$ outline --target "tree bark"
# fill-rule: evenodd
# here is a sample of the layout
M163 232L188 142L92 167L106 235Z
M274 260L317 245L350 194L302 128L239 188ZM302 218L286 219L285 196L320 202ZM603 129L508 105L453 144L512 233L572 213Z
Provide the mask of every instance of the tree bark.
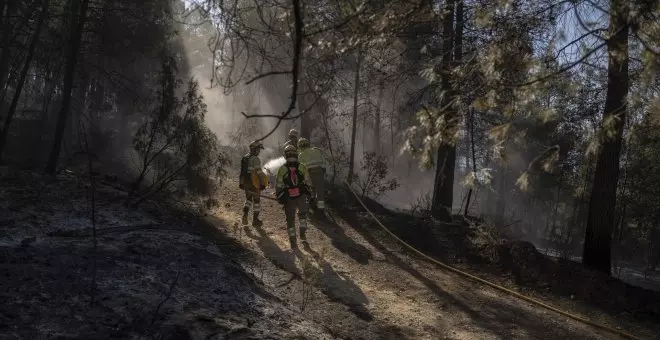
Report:
M431 210L432 215L437 218L444 221L451 221L453 201L453 188L456 153L456 146L450 141L443 141L437 151L435 176ZM441 85L444 93L441 103L442 108L445 113L445 118L451 126L455 117L455 111L452 107L452 103L454 96L450 79L450 75L454 42L454 14L455 0L447 0L445 4L443 23L443 55L441 67L442 80ZM444 135L451 136L453 132L450 126L448 126L448 132Z
M474 109L471 109L469 114L468 123L470 139L471 150L471 154L472 158L471 157L472 169L473 175L476 176L476 154L475 150L474 129ZM473 192L473 185L469 189L464 213L464 217L468 217L469 207L471 203L471 199ZM475 180L476 182L476 177Z
M73 87L76 66L85 23L89 0L72 0L70 13L71 19L69 43L69 53L67 59L62 98L62 102L55 131L55 135L52 148L46 168L46 172L50 174L54 174L57 168L62 145L62 141L71 104L71 95Z
M300 118L300 136L310 139L312 133L314 120L312 116L312 112L311 107L313 103L312 96L313 98L313 94L310 94L310 89L308 80L307 73L303 71L300 76L299 80L301 85L299 89L298 100L298 110L301 115ZM301 61L301 70L305 69Z
M355 149L357 129L358 109L358 105L360 82L360 71L362 55L361 51L358 50L357 54L354 84L353 104L352 131L351 138L350 157L349 162L348 183L351 184L353 180L354 175L355 157Z
M48 8L49 0L43 0L41 12L34 32L32 36L31 40L24 64L20 74L12 100L6 116L4 125L0 134L0 158L3 154L9 129L16 111L17 105L22 93L22 91L31 62L32 61L42 28L48 12Z
M2 43L0 47L3 50L0 58L0 89L2 92L2 100L0 100L0 108L4 103L5 90L7 92L7 86L9 66L11 58L11 49L10 45L12 34L12 26L10 18L13 14L14 5L13 1L2 1L2 11L0 15L2 18Z
M333 173L331 180L331 184L334 188L337 172L337 160L335 156L331 138L329 122L328 121L328 106L329 105L325 104L320 107L322 107L321 114L324 126L324 130L327 141L327 145L330 156L332 160L331 164Z
M381 131L381 117L382 105L384 97L384 93L385 85L384 80L379 81L379 90L376 109L375 114L374 133L373 146L373 150L377 155L381 155L382 150Z
M508 169L506 164L498 164L499 172L498 170L499 176L495 178L497 178L496 182L498 185L498 195L495 196L495 207L494 214L495 220L498 225L502 225L506 224L506 204L508 189Z
M616 195L619 173L619 165L623 131L625 123L627 107L626 100L629 88L628 69L628 34L629 30L627 22L628 12L627 3L622 0L613 0L611 4L609 29L611 34L608 44L608 86L604 112L603 123L614 117L613 136L604 135L599 153L591 192L583 252L583 265L611 275L611 256L612 236L615 220ZM604 129L608 128L603 124Z

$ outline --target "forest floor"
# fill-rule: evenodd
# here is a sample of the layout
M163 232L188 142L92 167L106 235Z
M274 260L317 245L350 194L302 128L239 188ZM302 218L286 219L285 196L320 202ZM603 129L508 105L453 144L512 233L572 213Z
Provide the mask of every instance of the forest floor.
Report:
M434 264L410 253L377 226L348 192L335 191L325 218L313 218L308 238L309 246L297 251L290 251L283 213L276 201L262 200L264 227L237 227L244 196L235 183L228 182L223 206L217 214L223 226L234 225L229 231L247 248L261 254L272 263L258 269L265 285L291 303L305 306L304 314L329 328L336 337L359 339L615 339L619 337L595 329L440 269ZM431 221L415 219L392 212L373 202L369 202L370 208L396 233L418 248L456 267L594 321L629 331L642 338L660 338L660 294L637 288L584 271L579 265L554 261L527 247L525 243L492 244L483 230L461 221L451 224L433 226ZM311 298L303 298L304 287L301 281L313 281L316 287Z
M98 246L95 253L91 236L89 184L82 175L62 174L55 180L26 172L3 171L0 182L0 339L104 339L108 338L197 339L597 339L618 339L613 335L594 329L445 271L407 251L375 226L346 193L336 192L326 218L313 219L309 234L309 246L293 252L289 248L283 213L276 202L263 200L263 228L241 227L238 222L244 197L234 180L224 184L218 210L202 219L152 202L135 211L122 206L126 192L98 182L95 198ZM600 281L598 275L576 275L563 286L531 269L510 274L512 264L550 266L542 259L518 261L516 256L507 256L507 247L479 241L482 233L462 222L437 228L424 221L387 211L371 201L370 205L387 226L425 252L465 270L596 321L624 329L640 337L652 339L660 333L657 295L613 281L583 284L572 282L587 276ZM552 275L561 275L569 265L557 263ZM614 302L597 304L603 297ZM419 237L421 230L433 233Z

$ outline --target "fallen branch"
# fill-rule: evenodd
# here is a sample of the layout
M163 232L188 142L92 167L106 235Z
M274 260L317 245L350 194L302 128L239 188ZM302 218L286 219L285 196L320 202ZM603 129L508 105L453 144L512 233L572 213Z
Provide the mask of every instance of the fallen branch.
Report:
M159 303L154 311L152 320L149 329L154 324L157 319L158 315L159 312L162 307L171 297L173 293L175 287L179 279L180 275L180 271L178 272L177 272L176 276L170 285L167 293L164 299Z

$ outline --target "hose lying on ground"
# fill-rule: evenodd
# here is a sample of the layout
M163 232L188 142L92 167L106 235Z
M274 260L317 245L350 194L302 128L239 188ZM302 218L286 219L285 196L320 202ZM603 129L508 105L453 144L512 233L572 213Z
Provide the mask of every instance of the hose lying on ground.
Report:
M557 313L587 325L616 334L629 339L642 339L640 338L621 330L594 322L587 319L551 306L533 298L524 295L499 285L480 278L443 263L428 255L418 250L400 238L388 229L366 205L359 196L345 180L344 184L370 216L383 230L407 248L422 257L447 270L459 275L509 294L532 304Z
M400 238L388 229L366 205L359 196L345 180L344 184L370 216L384 231L398 241L404 246L418 255L439 266L442 268L464 277L480 283L518 298L532 304L554 312L584 324L633 340L640 340L642 339L624 331L616 329L612 327L600 324L569 312L564 311L535 299L524 295L502 286L465 272L441 262L434 258L418 250L411 245ZM258 193L260 197L275 201L278 199L259 193Z

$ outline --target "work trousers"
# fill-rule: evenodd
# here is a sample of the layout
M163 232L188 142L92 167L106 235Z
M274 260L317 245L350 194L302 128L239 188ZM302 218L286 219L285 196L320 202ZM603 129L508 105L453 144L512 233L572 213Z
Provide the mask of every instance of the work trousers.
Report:
M303 233L306 231L307 227L308 203L307 205L306 197L302 196L287 200L284 205L284 209L287 225L287 231L290 238L296 238L295 223L296 212L298 213L299 225L300 232Z
M314 188L314 191L316 195L316 207L319 209L324 209L324 204L325 204L324 200L325 194L324 186L325 182L325 169L320 167L309 168L308 170L312 184Z
M260 195L258 194L258 190L252 188L245 190L245 196L246 200L245 201L243 210L245 214L249 213L250 209L252 209L254 214L258 215L260 211Z

